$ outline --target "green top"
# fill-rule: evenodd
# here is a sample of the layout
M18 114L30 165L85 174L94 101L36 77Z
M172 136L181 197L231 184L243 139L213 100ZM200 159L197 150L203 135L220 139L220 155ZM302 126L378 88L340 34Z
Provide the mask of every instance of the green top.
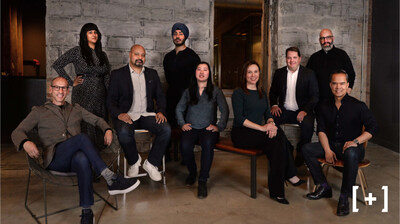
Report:
M249 90L248 96L240 87L233 92L232 99L232 103L234 115L234 119L233 126L238 127L242 127L244 122L246 119L254 123L261 125L270 118L272 118L270 111L268 99L265 92L263 90L263 98L260 99L257 90Z

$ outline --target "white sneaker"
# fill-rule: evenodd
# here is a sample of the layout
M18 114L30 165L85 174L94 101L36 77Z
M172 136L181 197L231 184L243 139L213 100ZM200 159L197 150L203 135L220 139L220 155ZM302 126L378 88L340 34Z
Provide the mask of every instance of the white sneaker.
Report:
M141 166L141 162L142 160L139 154L138 153L138 158L137 162L133 165L129 167L127 174L128 177L134 177L138 176L139 172L139 167Z
M143 169L146 170L152 180L156 181L160 181L162 178L160 172L159 172L157 167L153 166L150 162L149 164L147 158L143 164Z

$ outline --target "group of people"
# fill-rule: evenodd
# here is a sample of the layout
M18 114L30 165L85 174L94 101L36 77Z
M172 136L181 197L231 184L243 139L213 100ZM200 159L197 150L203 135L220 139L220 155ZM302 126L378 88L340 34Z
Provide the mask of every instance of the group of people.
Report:
M162 177L158 169L171 137L171 128L179 127L182 131L180 144L183 161L189 172L185 184L191 187L198 179L198 198L207 198L207 183L214 155L214 147L227 124L229 111L223 92L212 83L212 73L209 63L200 60L199 56L184 43L189 36L189 28L183 23L175 23L170 31L175 48L165 56L163 63L168 89L165 96L157 71L145 66L146 52L142 45L134 45L130 48L128 65L113 71L101 44L101 34L96 24L88 23L81 28L79 44L58 58L52 66L59 75L51 81L49 92L53 98L42 106L34 107L31 112L12 133L12 138L19 151L24 149L31 158L43 157L43 165L46 169L64 172L77 172L82 214L81 223L93 223L93 213L90 208L93 203L92 168L96 175L102 175L108 184L110 194L129 193L141 183L136 179L141 165L153 181L160 181ZM371 138L376 128L376 122L365 104L348 95L353 87L355 75L349 58L345 52L333 46L334 37L330 30L324 28L319 35L322 50L312 55L306 67L300 66L301 56L299 48L291 47L286 50L286 66L275 72L268 97L262 86L262 76L259 64L252 60L244 63L240 87L235 90L232 96L234 119L231 135L234 146L241 148L258 148L263 150L269 160L270 171L268 177L270 197L283 204L289 204L284 193L284 182L288 181L296 187L306 182L297 177L295 160L292 151L292 147L279 125L287 123L298 123L301 128L301 139L297 147L296 163L301 164L306 163L318 188L307 196L310 200L332 196L331 190L318 165L317 158L324 157L333 164L337 158L345 160L344 178L338 208L338 216L348 214L348 199L357 174L357 164L365 155L361 144ZM108 123L108 112L129 166L126 179L112 172L99 156L99 151L113 140L113 130ZM146 129L156 135L148 157L143 163L136 147L135 129ZM43 152L39 151L34 142L30 141L27 134L34 128L38 129L39 137L43 145ZM201 166L198 174L193 150L196 143L201 146ZM315 117L317 118L319 143L310 143L313 134ZM63 68L72 62L77 76L73 78ZM72 104L65 101L72 85ZM217 119L217 109L221 115ZM361 132L363 125L366 132Z

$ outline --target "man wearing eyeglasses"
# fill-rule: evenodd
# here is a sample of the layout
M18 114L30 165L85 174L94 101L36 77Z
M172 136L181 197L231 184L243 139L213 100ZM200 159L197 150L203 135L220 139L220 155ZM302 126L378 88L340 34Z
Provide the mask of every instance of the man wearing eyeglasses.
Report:
M306 67L313 70L316 74L319 86L319 94L320 102L327 99L334 97L333 96L330 90L329 83L330 82L329 77L332 71L342 69L348 74L349 78L349 87L347 93L350 94L354 85L355 75L354 69L351 61L348 55L344 50L337 48L333 45L335 37L333 35L331 29L322 29L319 36L319 41L322 49L312 54L308 62Z
M93 213L90 206L94 203L92 180L93 176L92 167L97 175L101 175L106 181L110 195L121 194L127 193L133 190L139 185L140 181L135 178L125 178L112 172L106 165L99 155L95 147L87 135L81 133L81 129L80 122L84 121L92 125L97 126L104 132L104 145L110 145L112 141L112 131L109 125L101 118L89 112L77 104L70 104L64 100L69 92L68 83L66 79L62 77L57 77L52 80L49 90L52 99L41 106L33 107L31 112L27 116L12 133L11 137L13 142L19 151L23 149L31 158L38 159L43 167L49 170L63 172L75 172L77 175L80 200L80 205L82 208L81 223L93 223ZM29 136L29 133L37 128L38 136L44 149L40 152L37 145Z

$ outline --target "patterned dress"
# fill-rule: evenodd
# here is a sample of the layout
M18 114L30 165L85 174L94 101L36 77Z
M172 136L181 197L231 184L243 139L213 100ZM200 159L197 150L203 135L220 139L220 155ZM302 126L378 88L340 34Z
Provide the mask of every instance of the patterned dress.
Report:
M88 66L82 56L80 47L76 46L59 57L52 66L59 75L60 76L66 78L70 86L73 85L73 81L72 74L68 75L64 68L68 64L72 63L75 69L75 74L83 74L83 83L75 87L73 87L71 99L72 103L77 103L87 110L96 115L108 121L108 118L105 101L110 78L110 66L106 55L103 51L106 61L101 67L99 60L93 49L92 51L93 61L95 65ZM105 148L104 143L104 133L99 129L85 122L81 124L82 132L87 133L99 150Z

